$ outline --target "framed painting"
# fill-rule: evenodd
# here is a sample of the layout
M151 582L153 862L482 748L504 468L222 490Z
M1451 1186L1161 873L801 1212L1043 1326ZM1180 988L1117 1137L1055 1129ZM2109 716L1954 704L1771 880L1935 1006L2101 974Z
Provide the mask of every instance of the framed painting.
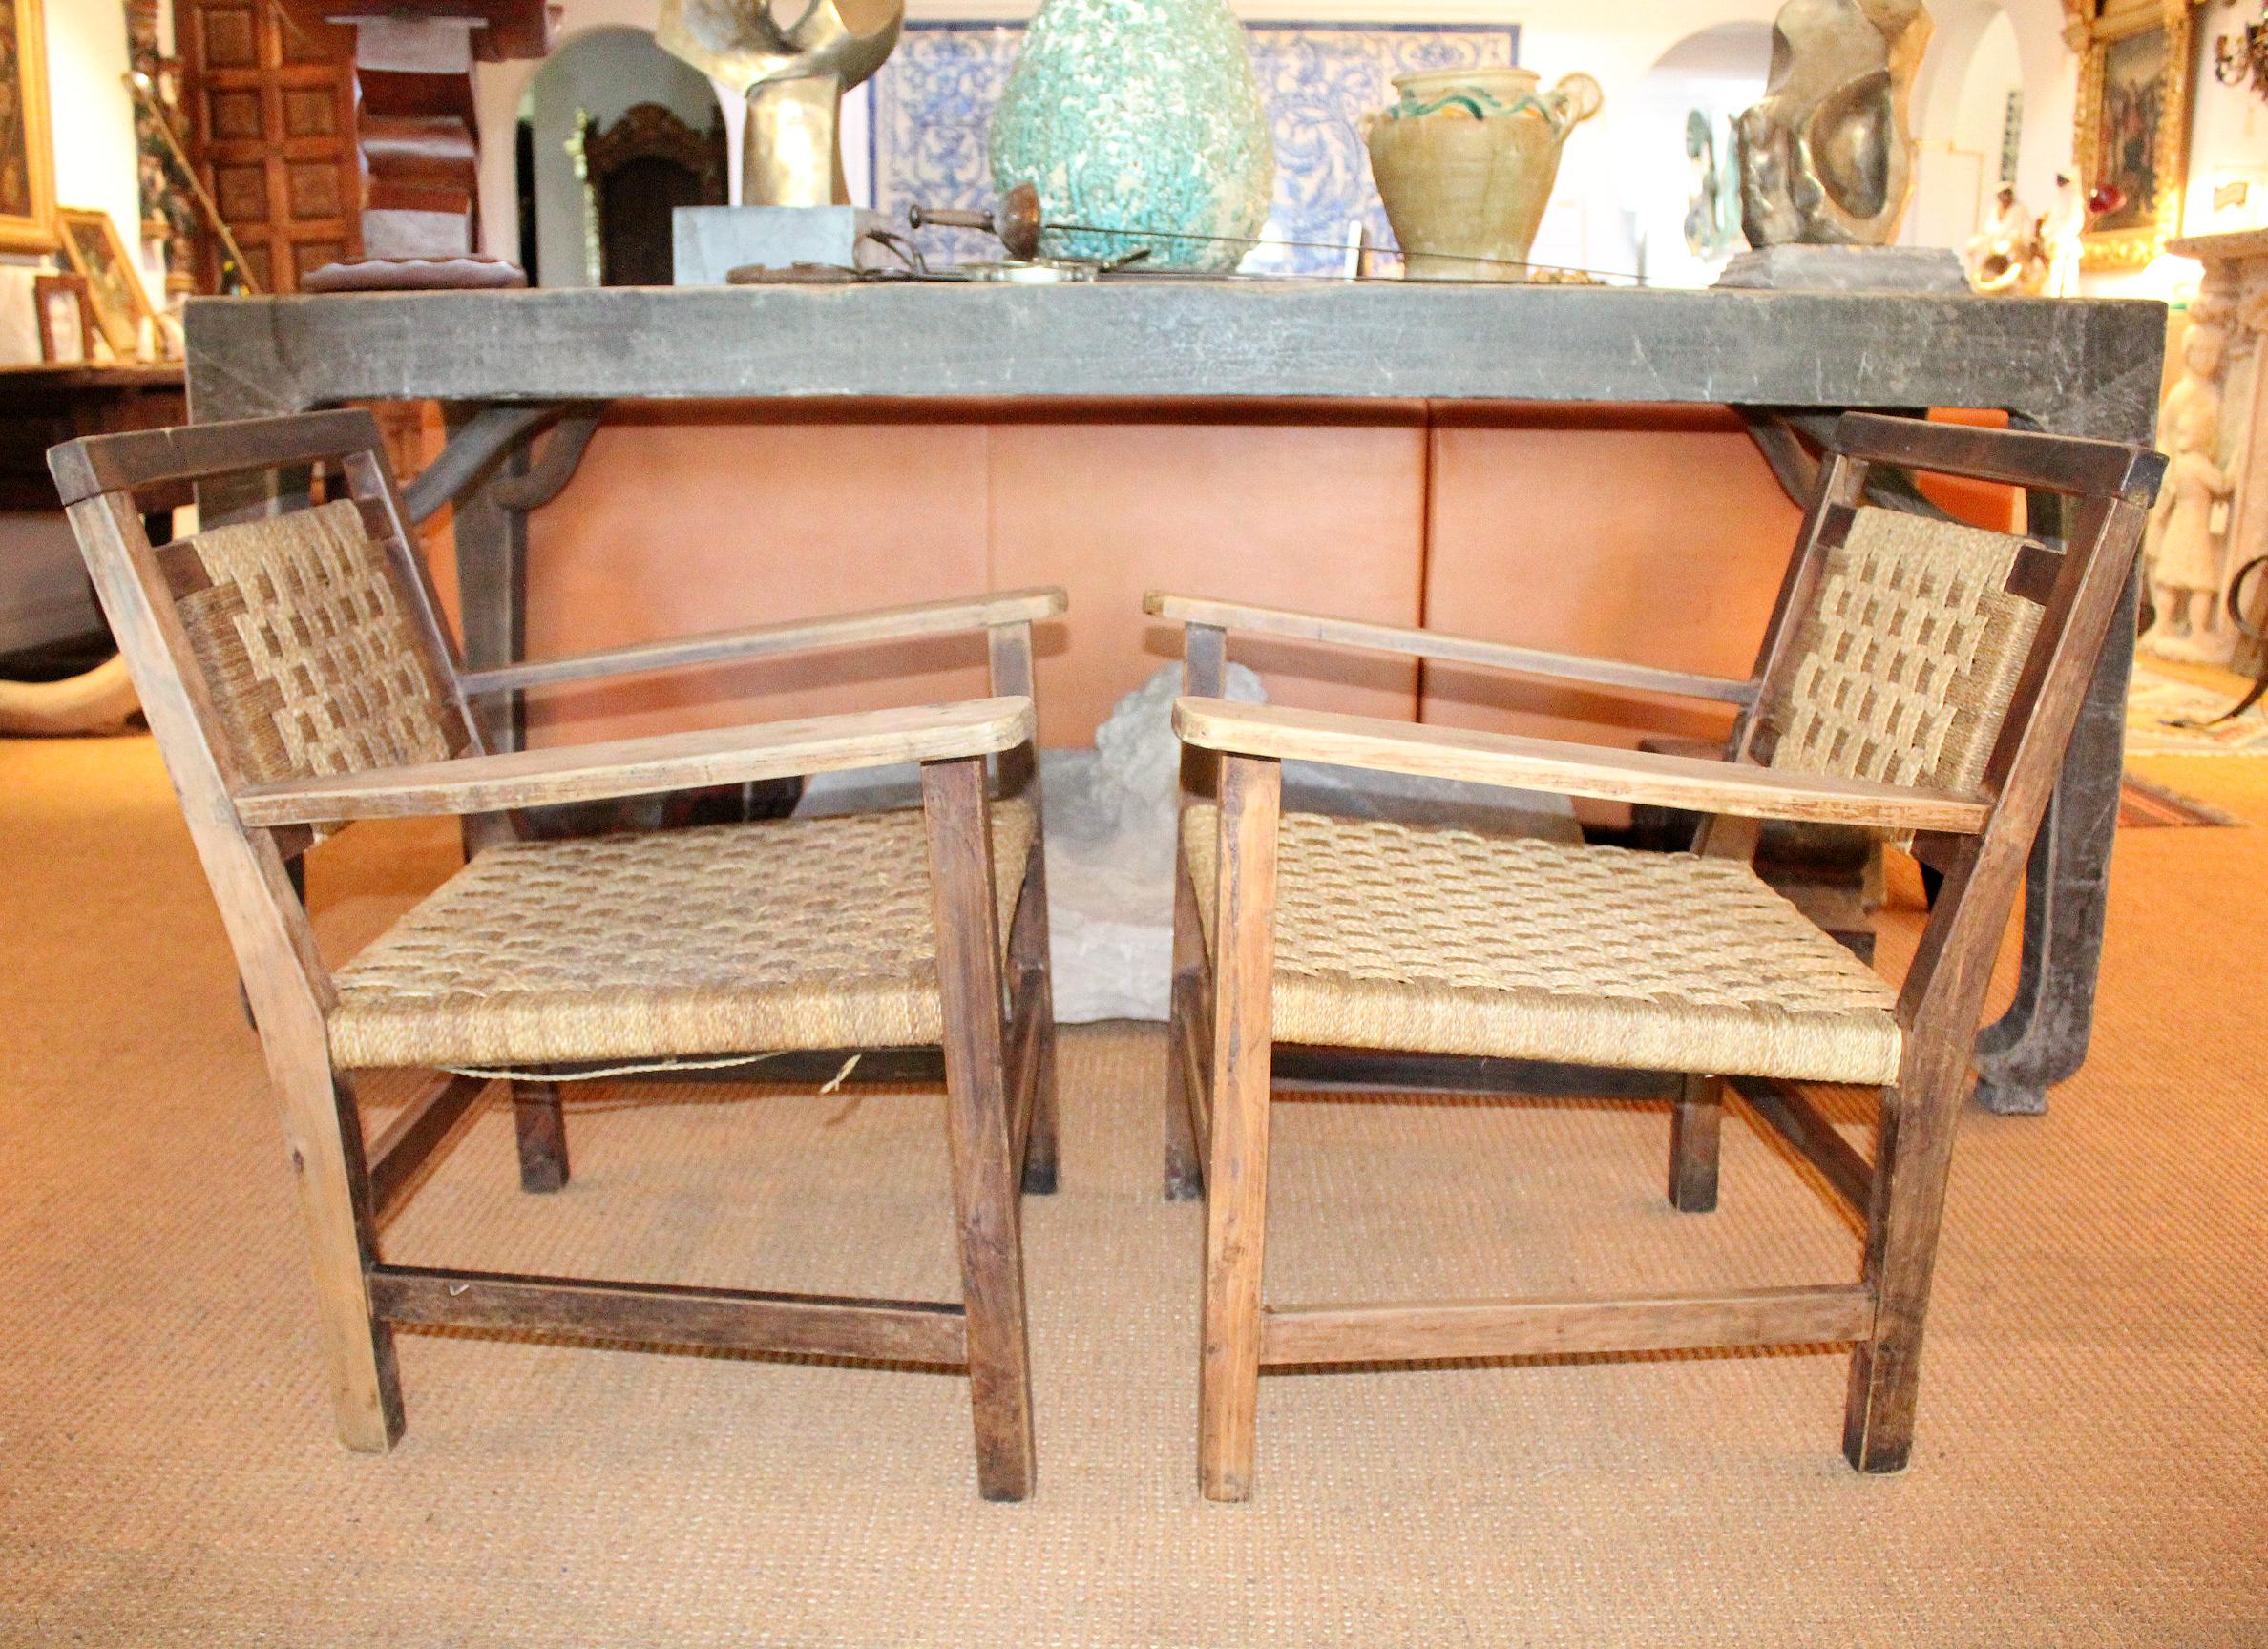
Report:
M0 252L45 252L56 246L52 156L45 68L45 30L40 0L0 0Z
M94 329L88 301L88 285L83 277L72 272L37 274L34 282L34 296L43 363L58 365L90 364L94 356Z
M146 296L130 255L108 213L66 206L58 212L63 256L73 270L87 281L89 307L96 328L117 361L135 361L142 354L142 323L147 319L155 331L156 315Z
M2072 31L2082 53L2075 149L2089 196L2107 201L2102 212L2090 214L2082 240L2084 265L2099 269L2134 268L2148 264L2179 230L2194 95L2194 0L2095 0Z

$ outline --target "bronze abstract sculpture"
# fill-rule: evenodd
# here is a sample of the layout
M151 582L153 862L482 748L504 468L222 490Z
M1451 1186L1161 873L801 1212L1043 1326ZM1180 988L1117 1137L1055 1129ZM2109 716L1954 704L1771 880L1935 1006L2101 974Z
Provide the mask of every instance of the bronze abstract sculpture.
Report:
M776 5L773 0L663 0L655 36L660 45L703 73L739 90L746 100L741 199L746 205L826 206L850 202L838 143L841 95L878 70L897 42L904 12L903 0L813 0L802 5Z
M1809 244L1877 246L1892 241L1905 210L1914 179L1909 110L1912 85L1934 27L1922 0L1789 0L1776 20L1767 94L1740 117L1743 220L1751 245Z

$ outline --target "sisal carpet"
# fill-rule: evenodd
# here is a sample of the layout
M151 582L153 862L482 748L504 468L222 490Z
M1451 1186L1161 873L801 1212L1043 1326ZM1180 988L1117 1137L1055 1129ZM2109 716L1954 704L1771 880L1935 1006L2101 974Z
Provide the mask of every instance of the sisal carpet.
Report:
M965 1387L953 1377L425 1333L401 1337L410 1434L389 1457L350 1456L334 1443L314 1356L310 1293L269 1103L216 918L147 741L0 743L0 1644L392 1645L2268 1644L2268 1067L2260 1029L2268 831L2153 830L2122 837L2095 1059L2040 1118L1964 1117L1911 1472L1864 1480L1838 1458L1843 1358L1806 1352L1280 1376L1263 1382L1257 1499L1208 1508L1193 1490L1197 1208L1157 1200L1161 1033L1103 1026L1065 1034L1063 1191L1026 1205L1041 1475L1031 1504L986 1507L972 1492ZM1853 1235L1749 1127L1727 1128L1723 1210L1680 1218L1663 1203L1667 1115L1644 1104L1290 1098L1278 1108L1270 1293L1279 1299L1834 1280L1853 1274ZM918 1091L607 1085L571 1102L575 1183L549 1200L517 1192L507 1117L484 1111L383 1238L397 1259L828 1291L947 1295L955 1285L939 1098ZM448 866L448 834L419 825L351 833L319 851L312 888L327 943L349 948ZM2157 781L2268 822L2262 763L2148 762Z

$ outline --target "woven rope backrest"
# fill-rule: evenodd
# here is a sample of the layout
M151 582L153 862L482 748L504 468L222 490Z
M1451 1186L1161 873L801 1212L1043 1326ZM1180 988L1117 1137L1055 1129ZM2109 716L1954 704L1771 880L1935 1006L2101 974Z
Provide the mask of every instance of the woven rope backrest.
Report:
M344 501L212 530L176 547L192 552L210 584L181 596L178 612L241 769L253 783L351 772L450 757L444 692L404 607L402 592L383 549L369 538L355 502Z
M1880 508L1858 508L1843 543L1826 550L1817 600L1799 631L1793 659L1764 714L1764 723L1777 733L1768 761L1774 767L1970 794L1978 791L2038 627L2042 609L2004 589L2025 539Z

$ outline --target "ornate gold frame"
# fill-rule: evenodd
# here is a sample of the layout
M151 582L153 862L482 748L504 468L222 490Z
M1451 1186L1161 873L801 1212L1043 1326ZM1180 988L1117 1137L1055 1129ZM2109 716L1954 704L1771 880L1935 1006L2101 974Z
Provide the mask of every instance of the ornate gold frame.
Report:
M12 10L16 30L19 93L29 175L27 180L32 209L29 215L0 214L0 252L48 252L58 246L54 194L54 173L46 72L46 36L41 0L0 0L0 6Z
M2157 172L2161 181L2154 225L2081 235L2083 267L2090 269L2133 269L2149 264L2181 229L2194 97L2194 71L2196 52L2194 9L2201 0L2065 0L2067 41L2081 57L2074 154L2083 188L2090 194L2100 180L2093 174L2100 137L2106 55L2112 45L2160 26L2167 33L2167 56L2162 77L2164 115L2156 144Z
M118 362L131 363L140 358L139 325L143 319L156 323L156 311L144 289L134 258L107 211L64 206L57 214L61 253L66 263L89 283L88 303L97 329ZM119 276L116 285L131 313L122 317L102 303L103 282L74 232L78 229L92 230L104 250L105 261Z

